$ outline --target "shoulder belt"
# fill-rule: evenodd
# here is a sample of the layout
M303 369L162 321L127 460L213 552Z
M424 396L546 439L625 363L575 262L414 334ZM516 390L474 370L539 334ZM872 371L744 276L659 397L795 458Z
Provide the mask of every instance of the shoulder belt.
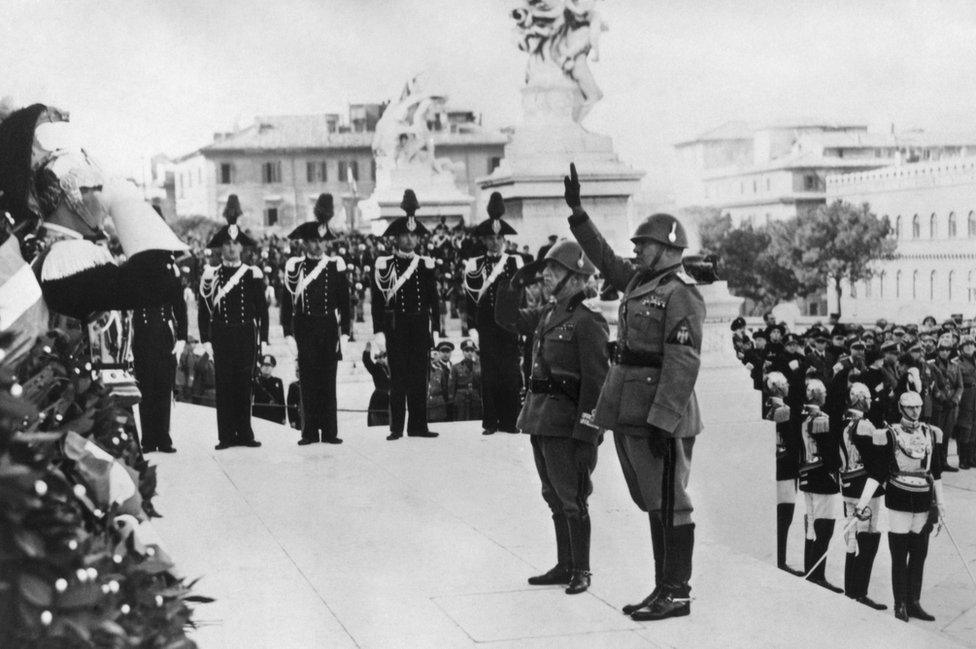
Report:
M390 303L395 295L411 276L414 274L418 267L421 259L421 255L415 255L410 264L404 272L403 275L397 278L392 286L388 291L384 291L384 297L388 305Z
M325 270L332 259L328 256L323 255L311 272L306 275L300 276L299 280L293 293L297 300L302 298L307 287Z
M222 300L240 281L243 277L252 267L242 264L240 268L230 277L226 284L225 284L218 289L214 298L214 310L218 309Z

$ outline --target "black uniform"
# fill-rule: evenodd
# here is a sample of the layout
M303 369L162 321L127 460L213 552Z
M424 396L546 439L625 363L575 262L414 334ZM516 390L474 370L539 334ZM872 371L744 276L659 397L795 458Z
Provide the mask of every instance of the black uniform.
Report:
M481 354L483 426L486 431L516 432L516 420L520 409L519 396L521 387L520 358L517 335L499 326L495 320L495 301L500 282L508 282L524 264L521 255L503 255L495 257L485 255L465 260L464 284L466 291L466 315L469 327L478 329Z
M337 362L341 359L340 333L348 335L351 330L351 305L349 285L345 262L341 258L324 256L320 259L294 258L289 260L285 268L285 284L281 312L281 322L285 336L294 335L298 350L298 374L302 393L310 397L302 400L302 440L318 443L320 432L323 441L338 441L336 383ZM338 309L339 315L338 322L335 314Z
M255 441L250 421L252 397L252 384L258 341L266 343L268 339L268 305L265 297L263 275L259 268L242 264L234 266L223 264L216 267L207 267L201 279L200 293L205 302L209 316L209 327L205 322L201 327L201 341L212 343L214 355L218 436L221 445L242 445Z
M173 265L172 282L168 292L169 300L164 305L137 308L133 314L133 349L135 372L142 398L139 407L139 411L142 430L142 446L145 451L171 449L172 445L169 429L177 360L173 353L175 341L187 339L187 308L182 293L182 285L178 272Z
M253 416L280 424L286 424L286 409L283 383L281 379L273 376L267 377L259 375L254 378L254 403L251 410Z
M367 426L384 426L389 425L390 374L388 365L384 363L377 363L370 356L369 351L364 351L362 357L363 364L373 379L374 389L369 402L367 417Z
M374 332L385 334L391 379L390 402L390 426L393 437L402 435L408 408L410 420L406 422L407 435L427 432L426 390L433 327L439 320L439 298L435 273L435 263L432 258L418 255L397 255L377 257L372 290L372 315Z

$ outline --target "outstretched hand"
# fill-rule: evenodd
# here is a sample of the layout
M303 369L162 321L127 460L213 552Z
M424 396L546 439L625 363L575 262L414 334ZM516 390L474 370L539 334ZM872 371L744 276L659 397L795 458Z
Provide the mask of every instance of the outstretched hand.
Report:
M576 168L574 163L570 163L570 176L564 176L564 197L567 205L571 208L576 208L581 206L580 191L580 185Z

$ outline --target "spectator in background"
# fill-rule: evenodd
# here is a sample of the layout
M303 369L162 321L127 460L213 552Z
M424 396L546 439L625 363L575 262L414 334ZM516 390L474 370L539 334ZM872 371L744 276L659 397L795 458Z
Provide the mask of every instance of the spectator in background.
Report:
M258 373L255 377L253 387L254 400L252 407L252 416L281 424L286 422L285 398L282 380L272 374L276 365L276 360L274 356L267 354L262 357Z

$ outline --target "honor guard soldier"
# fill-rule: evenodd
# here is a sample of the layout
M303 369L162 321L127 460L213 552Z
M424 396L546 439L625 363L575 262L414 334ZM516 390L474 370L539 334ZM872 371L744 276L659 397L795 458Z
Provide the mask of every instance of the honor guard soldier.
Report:
M346 263L342 258L327 255L325 248L335 237L328 224L334 212L332 194L320 194L314 208L316 220L302 224L289 234L289 239L301 239L305 246L305 256L289 258L285 266L285 289L282 302L281 321L286 343L298 364L298 375L303 396L302 435L298 445L306 445L320 442L335 444L343 443L338 436L336 382L337 365L341 357L341 340L348 337L351 330L351 298Z
M517 232L500 217L504 214L504 203L499 192L493 192L487 207L489 218L481 222L474 230L474 235L479 237L486 249L486 254L467 259L464 264L463 284L466 295L466 317L468 321L468 334L482 350L482 383L483 435L489 435L499 431L516 433L516 419L518 415L521 384L519 361L518 336L495 323L495 304L498 287L502 281L509 281L524 264L520 254L508 254L504 252L507 235L513 235Z
M942 484L942 453L939 447L944 443L943 432L937 427L920 422L923 399L917 392L905 392L899 398L898 405L902 419L890 425L883 436L873 436L876 451L866 458L867 478L856 507L856 517L867 521L873 514L870 504L880 485L884 485L889 524L888 538L892 564L891 569L895 617L906 622L912 617L927 621L936 619L921 607L920 600L925 561L927 557L930 533L936 523L941 524L945 517L945 502Z
M858 517L857 522L848 529L846 537L847 547L845 570L844 591L847 596L875 610L886 610L887 606L874 601L867 596L874 561L880 542L879 522L881 499L884 493L883 485L878 484L865 503L868 509L858 507L868 476L865 459L876 454L886 438L886 431L875 427L867 416L872 404L872 393L864 383L854 383L851 387L848 407L840 445L840 476L845 518Z
M597 271L576 242L564 241L553 246L542 260L526 265L511 281L505 280L499 286L495 307L497 323L514 333L533 336L532 368L528 391L517 424L521 431L530 435L536 467L542 484L542 494L552 513L557 547L557 564L546 573L529 578L529 585L566 584L566 594L576 594L586 591L590 584L590 543L591 525L587 503L592 490L591 474L597 463L597 449L603 433L593 422L593 414L608 368L608 326L603 316L583 305L587 280ZM533 308L518 309L525 277L541 270L546 291L553 301Z
M427 424L427 378L433 341L432 329L439 320L439 299L433 259L416 253L419 238L428 232L415 216L419 204L413 190L407 189L400 204L406 215L392 221L382 236L395 238L395 253L376 258L371 298L374 335L373 353L387 352L391 380L390 399L390 433L387 440L402 438L407 409L410 415L406 425L406 435L416 437L437 437L437 433L429 431Z
M639 225L632 238L637 261L617 257L580 205L580 187L574 164L565 180L565 198L572 211L569 221L574 236L608 283L621 292L618 338L611 366L596 409L594 424L612 431L621 466L631 494L638 507L649 514L655 567L655 588L645 600L623 608L634 620L656 620L690 614L690 585L695 526L692 517L692 504L687 489L693 444L702 427L694 386L699 372L705 304L693 280L682 268L682 254L688 243L684 228L672 215L654 214Z
M794 517L799 466L801 454L800 445L800 420L797 414L797 409L790 405L792 401L790 394L791 388L789 381L781 372L772 371L766 377L766 392L769 396L764 406L764 419L775 422L776 438L776 468L775 472L777 489L777 567L796 576L803 576L804 572L791 568L787 561L788 535Z
M260 268L242 263L241 256L244 247L253 247L257 243L241 231L236 222L242 213L237 196L231 194L223 213L228 224L220 228L208 244L207 248L220 250L222 262L219 266L207 266L201 277L200 292L209 313L209 325L201 325L201 339L212 353L215 374L218 433L219 442L214 449L221 450L234 446L259 447L261 443L255 440L251 424L252 384L259 338L263 346L268 340L268 307L264 289L263 274Z

